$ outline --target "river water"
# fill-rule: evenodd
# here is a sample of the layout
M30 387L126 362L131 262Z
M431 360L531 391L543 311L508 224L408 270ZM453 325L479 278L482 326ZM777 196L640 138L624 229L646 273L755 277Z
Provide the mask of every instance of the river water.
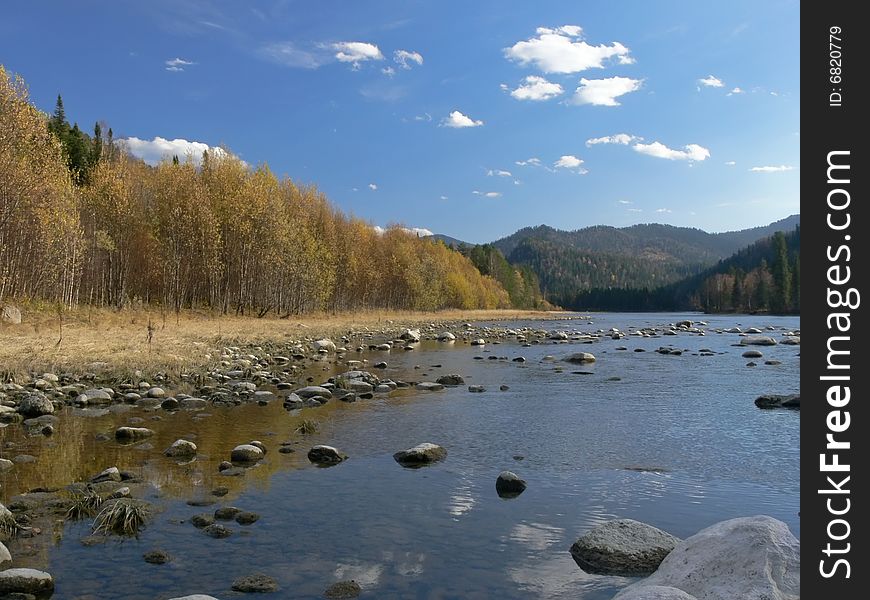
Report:
M653 314L594 314L588 320L486 323L492 325L574 331L660 327L683 319L706 320L708 333L577 343L543 343L526 347L509 340L480 347L424 341L416 351L368 352L362 357L389 364L379 377L429 382L446 373L462 374L467 385L435 392L404 391L351 404L336 402L290 415L278 402L173 414L125 407L101 416L64 413L53 437L22 438L12 425L2 432L7 447L38 458L1 475L3 501L32 487L64 485L113 465L135 471L152 484L146 497L158 511L138 538L87 546L79 541L90 533L90 522L56 524L54 535L15 556L15 565L47 569L56 580L55 598L164 599L198 592L229 599L245 596L229 589L234 578L260 571L277 579L282 591L264 597L319 598L333 582L352 578L362 586L361 598L539 598L608 599L633 579L585 574L570 557L569 546L592 526L612 518L634 518L684 538L713 523L732 517L765 514L784 520L799 538L799 411L758 410L752 402L761 393L796 393L799 388L799 346L765 346L757 367L747 367L738 335L713 332L734 326L768 328L771 337L800 327L798 317ZM262 515L252 526L229 525L235 532L226 539L211 539L189 523L190 516L230 504ZM238 478L217 475L217 465L236 444L261 439L270 450L262 463ZM445 461L416 471L400 467L391 454L428 440L449 450ZM157 431L146 443L127 446L94 438L132 420ZM316 442L337 446L351 458L328 469L312 466L304 454ZM194 440L200 448L197 461L180 466L160 453L179 436ZM529 482L525 493L509 501L496 496L495 479L506 468ZM141 554L156 547L168 551L174 559L166 565L145 564ZM580 367L558 360L579 350L595 353L597 362ZM186 501L208 498L217 485L230 489L213 507L193 507ZM318 420L320 432L305 436L293 432L302 417ZM654 352L666 344L684 350L681 357ZM295 454L277 453L282 441L298 442ZM335 372L328 365L313 374L322 381ZM485 393L469 393L469 384L487 387Z

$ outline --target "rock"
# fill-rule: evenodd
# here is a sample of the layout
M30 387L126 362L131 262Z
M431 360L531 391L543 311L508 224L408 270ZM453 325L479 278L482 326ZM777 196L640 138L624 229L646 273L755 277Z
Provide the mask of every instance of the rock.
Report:
M171 561L171 556L166 552L162 550L154 550L147 552L143 555L143 559L148 563L153 564L165 564Z
M564 360L567 362L578 364L593 362L597 361L593 354L585 352L579 352L571 355Z
M485 340L481 338L478 338L471 341L471 345L474 346L482 346L486 344Z
M447 451L441 446L431 443L422 443L412 448L398 452L393 455L395 459L400 465L414 467L429 464L442 460L447 456Z
M36 417L53 413L55 409L51 401L43 395L32 394L22 399L18 404L17 411L21 414L27 417Z
M400 339L413 342L419 342L421 338L421 333L419 329L404 329L400 336Z
M214 597L209 595L199 594L192 594L194 595L189 595L181 597L176 597L168 600L219 600Z
M239 524L245 526L250 525L254 523L260 519L260 515L256 513L247 511L242 511L235 517L235 521Z
M0 458L0 472L13 468L14 464L11 460L5 459Z
M526 361L525 357L519 356L512 359L512 362L524 363Z
M83 404L104 404L111 403L114 397L108 391L101 389L87 389L80 394L76 399L77 402Z
M755 401L755 405L759 408L766 409L782 408L800 410L800 394L784 395L769 394L758 397Z
M0 541L0 564L7 562L12 561L12 557L7 547Z
M232 535L233 531L227 527L221 524L214 523L214 524L209 525L203 529L204 533L209 536L213 538L220 539L226 538Z
M106 469L91 479L91 483L97 483L105 481L111 481L120 482L122 477L118 468L113 466Z
M324 598L331 600L345 600L358 597L362 590L359 584L352 580L345 581L340 581L333 584L326 589L324 593Z
M7 304L0 309L0 322L7 324L17 325L22 323L22 315L20 309L13 305Z
M337 348L335 343L328 339L323 339L312 342L312 346L316 352L326 351L324 352L335 352Z
M13 457L13 462L20 464L27 464L36 462L37 460L36 456L25 454L21 454Z
M196 527L201 529L209 526L214 524L215 520L213 516L208 514L198 514L191 517L191 523Z
M509 386L505 385L500 385L499 389L501 390L499 391L507 391L510 389Z
M639 587L631 586L614 597L613 600L698 600L696 597L676 588L668 586L652 586Z
M234 448L231 453L231 462L255 462L262 459L265 454L262 449L251 444L243 444Z
M165 392L162 388L158 387L152 387L146 391L146 396L150 398L162 398L165 396Z
M523 492L527 486L526 482L514 473L510 471L502 471L499 475L496 481L496 490L499 497L506 498L512 498L517 496Z
M564 341L569 339L568 333L561 331L557 331L550 334L549 336L549 340Z
M302 399L306 399L318 396L330 399L332 398L332 394L330 390L326 388L318 386L308 386L295 391L295 394Z
M388 368L388 364L384 361L380 361L380 362L374 364L372 368L381 369L386 369ZM369 384L369 389L367 390L360 390L363 391L371 391L371 387Z
M187 458L196 456L197 450L196 444L187 440L182 439L178 439L169 447L165 450L163 454L168 457L179 458Z
M415 385L416 389L423 391L438 391L444 389L444 385L440 383L432 382L422 382Z
M194 410L206 408L208 405L208 403L204 398L191 397L178 400L179 407L185 410ZM164 405L166 402L164 400Z
M450 342L455 341L456 337L453 333L447 331L440 333L437 337L438 341L443 342Z
M770 346L777 345L777 341L771 337L767 336L755 335L753 336L746 336L742 338L740 344L743 345L753 345Z
M453 386L463 385L465 382L462 376L458 374L449 374L438 377L435 381L439 384Z
M800 336L791 336L784 338L780 343L784 345L800 345Z
M107 500L112 500L131 497L131 491L129 487L124 486L116 489L108 496Z
M753 327L751 328L746 329L745 333L750 334L761 334L762 330L758 328Z
M578 539L571 547L571 554L577 564L587 573L628 576L645 575L653 572L678 543L679 539L650 525L629 519L615 519L597 526Z
M669 586L683 591L692 596L706 600L798 600L800 596L800 542L792 534L785 523L767 516L755 516L738 518L720 522L680 542L651 576L631 586L619 595L620 600L649 597L635 594L653 586Z
M249 442L249 444L256 447L260 449L264 455L267 453L267 449L265 445L260 441L256 440Z
M332 446L322 445L316 445L310 449L307 455L309 460L314 463L324 465L330 465L337 464L347 459L349 457Z
M278 582L273 578L263 574L253 574L235 579L232 584L232 590L245 593L264 593L275 592L279 590Z
M742 352L742 357L745 358L761 358L764 356L763 355L760 351L756 350L749 350L743 353Z
M28 568L13 568L0 571L0 594L10 594L14 593L27 594L32 594L36 596L41 596L50 595L54 589L54 582L52 576L46 572Z
M119 427L115 432L115 438L120 441L132 441L144 439L154 435L154 431L148 428L132 427Z
M231 506L227 506L216 509L214 513L214 518L220 520L233 520L242 510L236 507Z

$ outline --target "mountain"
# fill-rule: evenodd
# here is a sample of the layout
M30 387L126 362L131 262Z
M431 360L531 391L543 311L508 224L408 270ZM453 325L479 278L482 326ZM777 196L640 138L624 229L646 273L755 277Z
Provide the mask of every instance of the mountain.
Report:
M442 241L449 247L457 248L463 246L473 246L473 244L469 244L463 241L446 235L440 234L434 234L429 238L436 240Z
M573 231L561 231L545 225L525 228L493 243L512 265L529 267L537 275L541 289L548 301L566 307L573 305L578 293L594 289L639 289L653 290L698 274L744 247L777 231L788 231L800 222L798 214L768 225L746 230L712 234L699 229L657 224L643 224L622 228L595 226Z
M580 290L563 302L565 307L577 310L656 310L665 311L702 310L706 312L753 312L800 313L800 225L788 232L778 230L774 234L756 241L715 265L689 277L655 289L646 288L624 289L600 287Z

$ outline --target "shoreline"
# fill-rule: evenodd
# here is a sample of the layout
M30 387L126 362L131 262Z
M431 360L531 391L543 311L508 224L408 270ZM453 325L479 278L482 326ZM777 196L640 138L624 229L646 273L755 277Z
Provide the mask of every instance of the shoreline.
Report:
M447 310L434 312L376 311L330 314L321 313L287 318L224 315L208 311L186 310L178 314L153 309L123 310L79 308L63 314L62 322L57 312L44 309L26 310L21 324L0 326L0 379L8 379L45 371L92 371L95 365L103 375L112 374L122 376L138 370L144 375L160 371L178 372L208 368L218 359L224 346L254 346L260 344L292 345L322 338L376 334L395 337L404 329L431 325L448 328L464 322L580 319L579 313L567 311L532 311L508 309L488 310Z

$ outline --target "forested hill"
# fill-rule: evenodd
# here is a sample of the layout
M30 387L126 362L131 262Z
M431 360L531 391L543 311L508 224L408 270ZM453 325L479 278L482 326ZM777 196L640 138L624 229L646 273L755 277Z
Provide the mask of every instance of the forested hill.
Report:
M641 224L623 228L607 226L594 226L572 231L563 231L544 225L524 228L492 243L509 259L515 249L526 240L532 239L550 242L555 245L562 245L586 252L600 252L610 254L628 254L651 258L672 258L684 264L713 262L729 256L744 247L777 231L790 231L800 223L800 215L793 215L769 225L738 231L719 233L709 233L699 229L659 224Z
M800 225L788 232L779 231L740 250L732 256L697 274L656 289L646 288L624 289L601 287L579 290L572 296L565 298L565 307L577 310L623 310L627 311L648 310L674 311L681 310L702 310L706 312L772 312L781 314L800 313Z
M791 230L799 221L798 214L769 225L741 231L713 234L697 229L658 224L644 224L623 228L598 226L572 231L561 231L544 225L523 229L510 236L494 242L493 246L502 252L510 263L518 267L528 267L537 275L541 290L548 301L564 307L572 307L577 294L595 289L652 290L694 276L746 246L779 230Z

